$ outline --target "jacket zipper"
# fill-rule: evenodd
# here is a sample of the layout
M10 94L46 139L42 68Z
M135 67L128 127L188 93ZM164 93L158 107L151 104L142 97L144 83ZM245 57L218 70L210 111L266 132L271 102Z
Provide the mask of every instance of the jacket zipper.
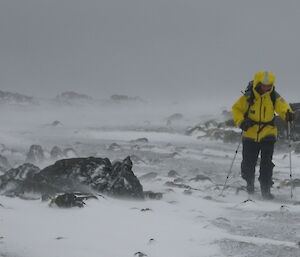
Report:
M262 96L260 96L260 108L259 117L259 121L257 133L257 142L258 142L260 130L261 124L262 109Z
M266 114L266 107L264 107L264 117L263 115L265 121L266 118L265 116Z

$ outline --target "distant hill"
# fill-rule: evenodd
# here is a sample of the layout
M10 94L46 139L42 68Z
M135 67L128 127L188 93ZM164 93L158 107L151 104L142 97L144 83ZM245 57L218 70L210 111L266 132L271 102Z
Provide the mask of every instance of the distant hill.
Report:
M91 97L85 94L81 94L73 91L66 91L56 96L55 100L61 102L59 103L70 104L85 103L89 103L94 102L94 99Z
M141 98L137 96L133 97L125 95L123 95L115 94L110 97L111 102L112 101L117 102L147 102Z
M19 105L25 105L38 104L38 100L33 97L24 95L22 94L9 92L1 91L0 89L0 104L4 104Z

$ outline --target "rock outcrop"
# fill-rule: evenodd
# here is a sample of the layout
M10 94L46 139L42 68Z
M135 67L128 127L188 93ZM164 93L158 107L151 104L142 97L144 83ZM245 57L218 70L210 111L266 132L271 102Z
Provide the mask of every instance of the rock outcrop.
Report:
M29 150L26 157L26 162L33 163L33 164L37 164L43 162L45 159L44 151L42 147L43 146L37 145L32 145Z
M19 196L24 194L24 192L28 192L43 191L43 185L41 184L37 184L36 181L35 176L41 171L38 167L34 165L29 163L25 163L17 168L14 168L7 171L4 175L0 176L0 193L3 194L10 196Z
M174 178L179 176L178 172L177 172L174 170L170 170L168 173L168 177L170 177Z
M56 163L41 170L37 167L31 164L27 163L15 169L11 169L0 177L0 193L7 195L12 195L21 196L25 193L32 192L44 195L54 195L58 193L68 193L75 192L90 193L94 191L108 194L109 195L119 197L140 198L144 198L143 188L139 181L132 171L132 163L129 156L122 161L118 161L112 164L108 158L98 158L90 157L88 158L76 158L59 160Z
M144 138L139 138L132 140L130 140L130 143L139 144L139 143L144 144L149 143L149 140L147 138L143 137Z

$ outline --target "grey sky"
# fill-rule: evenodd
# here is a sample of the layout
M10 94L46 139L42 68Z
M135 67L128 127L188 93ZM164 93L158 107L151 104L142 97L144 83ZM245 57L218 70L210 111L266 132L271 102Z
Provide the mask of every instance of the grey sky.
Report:
M145 98L168 96L172 99L190 99L202 101L225 100L231 102L239 96L239 92L252 77L254 72L263 69L272 70L278 77L277 87L279 92L291 101L299 101L300 37L299 31L300 17L300 1L265 0L225 0L86 0L0 0L0 89L35 95L47 95L52 96L69 89L101 98L117 93L141 96Z

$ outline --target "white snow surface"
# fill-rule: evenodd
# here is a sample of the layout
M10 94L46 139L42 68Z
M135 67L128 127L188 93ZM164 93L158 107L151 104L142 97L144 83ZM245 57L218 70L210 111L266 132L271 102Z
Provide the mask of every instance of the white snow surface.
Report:
M46 202L0 196L0 257L127 257L145 255L151 257L202 257L241 256L245 257L264 256L300 256L300 222L299 188L294 188L294 198L290 199L290 187L281 186L281 182L289 178L288 148L276 149L274 157L274 183L273 192L276 200L266 201L261 199L258 182L256 179L256 193L247 202L248 196L244 190L237 192L238 187L245 184L239 174L241 158L241 150L238 154L228 181L229 186L220 196L237 144L230 144L187 136L173 129L168 130L138 130L134 127L123 129L119 126L103 129L99 121L76 125L80 120L73 116L62 121L63 126L53 127L44 125L63 118L63 113L52 114L48 123L44 115L18 110L5 117L5 123L0 132L0 143L4 144L1 154L7 157L14 168L24 162L26 153L32 144L41 144L47 153L55 145L62 148L73 147L80 156L108 157L111 161L124 158L129 155L138 157L141 161L134 161L133 170L137 177L153 172L158 173L155 178L141 181L144 189L164 193L161 200L142 200L117 199L106 196L93 200L87 200L85 208L74 208L68 209L50 208ZM300 178L300 156L292 152L294 178ZM141 143L137 146L129 141L143 137L147 137L150 143ZM117 143L121 147L116 150L107 150L110 143ZM164 184L169 181L189 187L171 187ZM167 175L170 170L176 170L179 175L173 179ZM208 176L207 180L192 180L198 175ZM46 160L39 168L52 164L54 160ZM163 119L157 118L158 126L163 126ZM24 113L30 116L32 123L24 117Z

